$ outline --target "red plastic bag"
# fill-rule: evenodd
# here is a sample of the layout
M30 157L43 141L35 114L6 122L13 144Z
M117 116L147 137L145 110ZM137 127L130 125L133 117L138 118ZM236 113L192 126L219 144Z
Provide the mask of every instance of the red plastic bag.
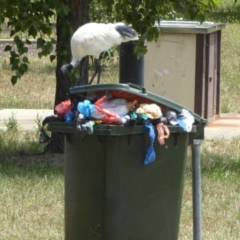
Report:
M71 108L71 102L70 100L66 100L66 101L59 103L61 104L56 105L55 110L59 118L63 118L63 117Z
M110 111L107 109L101 108L100 105L105 102L108 101L107 96L103 96L103 97L99 99L99 100L94 103L95 107L99 112L103 114L103 118L101 119L103 123L108 124L113 124L111 123L119 124L123 124L123 121L119 115L115 113Z

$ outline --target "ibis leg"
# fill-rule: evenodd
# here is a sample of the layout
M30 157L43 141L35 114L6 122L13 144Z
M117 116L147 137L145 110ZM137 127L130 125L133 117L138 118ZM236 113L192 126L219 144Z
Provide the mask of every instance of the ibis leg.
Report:
M97 74L98 74L97 80L97 84L101 83L100 82L100 80L102 69L102 67L100 63L99 59L95 59L95 71L92 77L89 82L89 85L92 84L93 81Z

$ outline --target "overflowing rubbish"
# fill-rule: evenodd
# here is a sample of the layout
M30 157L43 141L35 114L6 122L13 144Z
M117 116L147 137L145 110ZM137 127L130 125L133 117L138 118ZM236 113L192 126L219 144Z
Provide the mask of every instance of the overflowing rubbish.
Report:
M76 134L93 134L96 127L101 124L110 125L132 126L141 124L148 133L150 141L150 145L148 149L144 160L144 164L148 164L154 161L156 156L154 149L154 143L157 134L157 140L160 145L164 145L166 140L170 137L169 125L180 127L183 131L190 132L194 121L194 117L188 110L184 109L180 112L172 111L174 110L168 108L166 109L154 102L144 102L140 99L130 99L122 97L113 97L108 91L99 95L92 93L76 100L72 98L58 104L55 108L56 115L47 117L43 122L40 134L40 142L43 143L49 142L50 138L43 129L44 125L53 121L60 121L68 123L74 123L76 131Z

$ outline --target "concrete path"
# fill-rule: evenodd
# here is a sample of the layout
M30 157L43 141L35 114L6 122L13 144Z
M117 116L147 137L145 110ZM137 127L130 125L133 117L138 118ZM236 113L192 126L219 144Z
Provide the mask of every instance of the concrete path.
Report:
M35 110L33 109L4 109L0 111L0 129L6 129L4 122L9 120L12 116L15 120L16 119L21 128L25 130L32 129L32 130L37 129L38 125L37 124L37 119L43 120L45 117L53 114L53 110L47 109L40 110L40 109ZM240 114L221 114L219 119L211 123L205 127L205 139L210 140L208 139L221 138L229 139L233 137L240 137Z
M206 127L205 128L205 139L222 138L229 139L233 137L240 137L240 114L228 113L226 114L221 114L219 119L216 120L212 122Z
M38 109L37 110L33 109L4 109L0 110L0 129L6 129L6 127L4 123L8 121L12 118L16 119L20 127L25 130L32 130L37 129L38 125L37 126L37 121L38 119L42 121L45 117L53 114L53 110L45 109L42 110Z

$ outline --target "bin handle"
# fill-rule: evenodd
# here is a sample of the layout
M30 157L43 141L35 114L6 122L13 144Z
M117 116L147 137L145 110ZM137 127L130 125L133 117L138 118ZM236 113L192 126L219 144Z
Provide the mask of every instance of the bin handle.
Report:
M129 87L130 87L140 90L144 95L146 93L146 89L143 87L139 85L132 83L128 83Z

